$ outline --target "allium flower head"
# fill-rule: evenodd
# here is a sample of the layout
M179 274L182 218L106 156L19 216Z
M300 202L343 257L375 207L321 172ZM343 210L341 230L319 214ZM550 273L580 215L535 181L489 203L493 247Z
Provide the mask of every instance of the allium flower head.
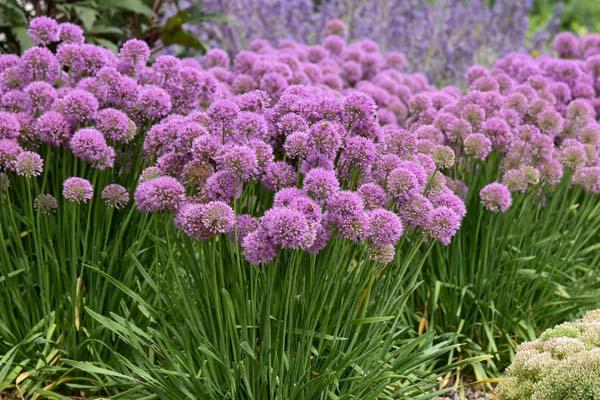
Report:
M299 189L295 187L285 188L280 190L275 194L273 202L273 207L288 207L295 198L300 197L305 197L306 193Z
M130 39L123 44L120 50L120 59L125 62L134 67L144 66L146 63L150 55L150 50L148 46L145 41L136 39Z
M41 81L37 82L33 82L29 84L24 88L24 92L28 95L29 99L29 104L32 109L35 113L40 113L49 109L57 97L57 93L53 86L46 82Z
M230 240L235 240L236 235L239 242L242 242L245 236L259 228L259 219L250 215L246 214L239 214L235 216L235 223L234 228L229 234Z
M231 173L232 172L222 170L216 172L208 178L204 187L204 192L208 199L213 200L221 200L227 202L239 197L241 193L241 183L238 177Z
M395 198L401 200L405 200L414 194L419 193L423 190L423 184L419 182L418 178L414 173L407 169L402 168L398 168L389 173L387 184L387 188L389 193Z
M4 139L0 139L0 170L14 170L17 157L23 150L19 144L14 140Z
M13 113L2 111L0 111L0 139L16 139L19 134L21 128L19 122L17 118Z
M383 264L387 264L391 263L394 259L396 250L393 244L389 244L379 245L374 244L369 247L369 256L372 261L379 262Z
M121 111L111 108L107 108L97 112L94 117L96 124L96 128L112 141L126 143L132 140L136 133L136 124L128 118L126 114Z
M115 154L114 150L107 145L102 133L95 129L88 128L84 128L77 131L71 138L69 143L71 149L76 156L91 163L97 168L101 170L112 167L114 162Z
M17 174L29 178L34 176L38 176L42 173L44 162L40 155L34 152L30 151L21 151L16 157L14 164L14 169Z
M66 179L63 183L63 189L62 194L65 199L72 202L81 203L79 202L86 203L92 199L94 191L93 187L89 181L83 178L75 177L71 177Z
M263 183L266 188L273 191L277 191L283 188L294 185L296 178L296 172L292 166L285 162L281 161L275 161L277 162L272 162L266 165L264 172Z
M101 196L107 206L113 208L119 209L125 206L129 201L129 194L126 188L121 185L117 184L110 184L105 186L101 193Z
M480 192L480 196L482 203L487 210L495 212L506 212L512 203L512 198L509 190L507 186L500 183L495 182L485 186Z
M68 23L63 23L59 24L58 28L59 32L59 40L64 43L77 44L83 44L85 40L82 29L78 26L74 24L66 22Z
M308 140L309 138L307 132L295 132L287 137L284 146L285 151L288 157L293 158L303 158L307 155L308 147Z
M203 205L202 216L202 222L208 232L212 234L222 234L230 232L233 229L235 220L234 213L231 207L222 201L212 201Z
M443 206L439 206L430 211L427 217L427 224L425 230L432 237L440 242L444 245L448 245L460 226L460 219L451 208Z
M136 104L138 110L143 117L148 120L159 119L168 114L172 106L171 99L168 93L160 87L153 85L145 85L138 92Z
M176 210L178 206L184 199L185 191L183 187L176 179L170 177L163 176L145 181L139 184L134 195L138 209L145 212L151 212L167 210L171 211Z
M344 121L347 125L354 126L358 124L363 124L374 120L376 113L376 105L372 98L368 95L360 91L356 91L349 94L344 100L344 106L343 117Z
M281 247L296 249L310 247L314 241L314 236L310 229L308 222L302 212L288 208L282 207L276 207L267 211L261 219L260 229L263 229L274 244Z
M245 146L232 146L232 147L224 151L224 153L218 157L217 162L220 168L224 171L231 173L236 179L244 182L250 180L258 174L258 165L256 155L252 148Z
M314 168L307 172L304 178L303 184L303 188L306 193L314 199L320 202L325 202L338 192L340 189L340 185L334 171L328 170L321 168Z
M379 208L368 212L369 224L369 237L372 242L377 245L395 244L402 234L404 229L400 219L395 213L381 208Z
M27 32L33 43L36 45L46 46L51 43L59 40L59 30L58 23L53 19L45 16L41 16L32 19L29 24L29 27Z
M367 183L360 186L357 191L363 199L366 209L371 210L377 208L383 207L387 201L387 195L382 187L374 183Z
M327 34L330 35L334 35L343 37L345 35L346 29L346 24L340 19L332 19L332 20L327 21L325 29Z
M465 152L468 156L472 156L480 160L485 160L485 159L491 151L492 143L486 136L482 134L474 133L475 134L470 134L465 137L463 144Z
M99 106L98 101L92 94L84 90L77 89L73 89L64 97L56 101L54 107L57 111L61 112L71 119L76 122L83 122L89 120L93 117Z
M257 229L245 236L242 241L242 247L244 256L247 261L252 264L255 265L265 264L271 262L277 254L277 246L271 242L270 238L261 229Z
M56 198L50 194L45 193L43 194L39 194L34 200L34 208L41 214L48 215L54 213L57 208L58 208L58 204Z
M454 164L455 160L455 156L454 152L451 147L447 146L439 145L433 148L431 155L438 168L443 169L451 168Z

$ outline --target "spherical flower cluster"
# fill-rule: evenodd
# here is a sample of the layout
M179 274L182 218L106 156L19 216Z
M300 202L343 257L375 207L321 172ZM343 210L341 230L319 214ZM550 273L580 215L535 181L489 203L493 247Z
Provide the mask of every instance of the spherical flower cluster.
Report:
M16 157L14 164L14 169L17 174L28 178L38 176L42 173L43 169L44 162L40 155L34 152L30 151L21 151Z
M63 182L63 189L62 194L65 199L72 202L79 203L86 203L92 199L94 191L93 187L89 181L83 178L77 177L70 177Z
M101 193L101 197L106 205L111 208L119 209L125 206L129 201L129 194L127 190L124 186L117 184L110 184L105 186Z
M500 183L490 183L480 190L480 195L481 201L484 207L489 210L495 212L506 212L512 203L512 198L508 187Z
M49 215L55 212L58 207L58 204L56 198L50 194L44 193L36 196L34 200L34 208L41 214Z
M174 178L165 176L161 176L143 182L139 184L135 192L134 196L138 209L145 212L151 212L167 210L176 210L180 203L184 200L185 190L183 186Z

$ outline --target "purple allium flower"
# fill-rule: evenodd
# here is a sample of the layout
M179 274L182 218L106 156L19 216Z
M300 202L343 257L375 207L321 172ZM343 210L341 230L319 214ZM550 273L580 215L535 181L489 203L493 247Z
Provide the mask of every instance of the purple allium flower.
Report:
M438 169L444 169L451 168L454 164L455 160L455 156L454 152L451 147L447 146L439 145L434 147L432 153L431 151L431 156L434 161Z
M161 118L168 114L171 109L171 99L168 93L160 87L153 85L144 85L139 91L137 97L136 105L139 112L144 118L149 120Z
M94 191L93 187L89 181L83 178L75 177L71 177L66 179L63 183L63 188L62 195L66 200L78 203L82 202L85 203L92 199Z
M447 246L460 227L460 219L451 208L443 206L435 208L428 213L427 220L426 229L426 233L443 244L443 245Z
M292 166L285 162L281 161L273 162L266 165L264 169L263 185L268 189L272 191L277 191L283 188L294 185L296 178L296 172Z
M503 180L504 185L512 192L519 192L523 193L527 191L529 186L528 183L528 179L524 172L520 169L509 169L504 173Z
M123 44L121 48L119 53L120 59L133 67L139 67L145 65L150 55L150 50L146 42L142 40L130 39Z
M309 222L314 224L322 222L322 210L320 205L315 201L308 197L304 196L299 196L292 199L289 203L289 208L302 212Z
M202 223L210 234L222 234L230 232L233 228L235 219L234 213L231 207L222 201L212 201L203 205L202 216Z
M345 35L346 29L346 24L340 19L330 19L326 24L325 29L328 35L334 35L343 37Z
M14 169L17 174L24 177L29 178L34 176L38 176L42 173L44 164L43 160L40 155L34 152L30 151L21 151L16 157L14 164Z
M134 122L130 120L126 114L121 111L111 108L107 108L97 112L94 117L96 124L96 128L112 141L117 142L127 143L132 140L136 133L136 126Z
M463 144L466 155L475 157L480 160L484 160L488 156L491 151L492 143L486 136L482 134L474 133L475 134L470 134L465 137Z
M322 121L313 125L308 132L308 137L307 144L309 151L319 153L330 159L334 159L341 144L341 133L343 129L339 124L326 121Z
M376 148L374 143L369 139L359 136L352 136L346 138L343 149L341 161L345 169L357 168L362 169L366 169L374 160L376 153Z
M232 130L235 119L240 110L237 104L229 100L218 100L211 104L207 111L208 116L211 118L211 129L214 134L225 136Z
M258 229L263 229L271 240L271 242L277 246L294 249L304 249L311 246L315 238L309 227L308 221L302 212L288 208L282 207L275 207L267 211L261 219L260 228Z
M369 224L369 237L373 243L377 245L394 244L398 241L404 230L403 226L399 217L394 213L384 209L380 208L368 212Z
M234 176L238 182L245 182L257 176L258 172L258 165L256 155L253 149L247 146L232 146L217 158L217 163L222 170L228 172Z
M145 212L153 212L166 210L171 211L177 210L178 205L184 200L185 191L182 185L175 179L171 177L161 176L140 183L136 189L134 196L138 209Z
M138 183L142 183L149 180L162 176L162 172L161 172L160 168L159 168L155 166L151 166L146 168L142 171L138 180Z
M308 253L314 255L318 254L321 250L325 248L330 238L331 233L324 225L324 221L316 227L316 232L315 239L312 245L306 249Z
M222 68L229 68L230 60L228 54L224 51L220 49L216 48L215 49L211 49L207 52L202 60L205 68L221 67Z
M18 136L21 128L18 120L15 114L8 112L0 111L0 139L16 139Z
M586 153L585 148L582 144L577 141L572 141L564 142L561 149L562 162L565 167L570 168L574 170L579 167L584 166L587 161L587 157Z
M265 142L261 140L255 139L251 139L247 144L254 152L256 156L259 172L263 172L265 166L274 161L273 147Z
M314 168L307 172L304 178L303 185L304 191L310 196L321 203L325 202L338 192L340 188L339 182L335 175L335 171L328 170L321 168Z
M364 203L360 195L351 191L338 191L330 197L326 199L327 205L328 205L329 217L331 221L339 226L349 219L364 214Z
M280 74L275 72L271 72L264 75L261 80L259 85L261 89L268 93L272 98L277 99L279 98L288 86L287 80Z
M41 214L48 215L54 213L57 208L58 208L58 204L56 198L50 194L45 193L37 195L35 199L33 204L35 209Z
M344 104L343 119L345 124L352 127L373 121L376 114L376 105L372 98L368 95L360 91L356 91L349 94L344 100Z
M241 182L231 172L225 171L216 172L208 178L204 187L204 192L207 198L211 200L221 200L227 202L231 202L234 198L238 198L241 194L242 187L241 186Z
M31 108L34 113L40 113L49 109L55 100L57 96L56 91L53 86L52 86L46 82L41 81L37 82L33 82L28 85L24 88L24 92L28 95L29 99L29 104Z
M578 58L580 54L579 49L579 43L578 39L576 35L570 32L562 32L555 36L553 42L553 46L555 50L561 58Z
M250 215L246 214L239 214L235 216L235 223L234 228L229 234L230 240L235 240L236 235L239 242L241 243L246 235L258 229L259 225L259 219Z
M59 40L59 30L58 23L53 19L45 16L41 16L32 19L29 24L29 27L27 32L34 45L46 46L51 43Z
M482 203L487 210L495 212L506 212L512 203L512 198L509 190L507 186L500 183L495 182L485 186L480 192L480 196Z
M302 158L306 157L308 148L308 134L305 132L295 132L287 137L284 146L285 151L288 157L293 158Z
M110 184L105 186L101 193L101 196L107 206L113 208L119 209L125 206L129 201L129 194L126 188L121 185L117 184Z
M5 139L0 139L0 170L14 170L15 166L15 162L19 154L23 151L21 147L15 140Z
M244 256L247 261L252 264L255 265L265 264L271 262L277 254L277 247L273 244L269 238L261 229L254 230L256 231L251 232L244 237L242 241L242 247Z
M374 183L367 183L360 186L357 191L363 199L366 209L370 210L383 207L387 201L387 195L382 187Z
M512 134L508 125L504 120L497 118L493 117L485 121L482 125L482 130L484 133L491 141L493 146L502 149L506 148L512 139Z
M369 247L369 255L371 260L377 262L384 264L388 264L394 261L395 254L396 250L393 244L388 244L380 245L374 244Z
M443 190L439 193L433 194L430 199L435 207L445 206L449 208L454 211L457 216L461 219L466 215L466 208L464 202L455 194L449 189L445 187L445 190Z
M264 117L259 114L251 112L240 112L237 116L233 125L236 133L241 139L250 139L254 138L259 139L267 139L268 131L268 127Z
M306 193L299 189L294 187L282 189L275 194L273 202L273 207L287 207L291 204L292 200L298 197L305 197Z
M419 193L423 190L424 186L419 181L417 176L410 170L403 168L397 168L390 172L387 181L387 190L393 197L400 200L404 200L414 194Z
M83 122L92 119L98 108L98 100L90 93L86 91L78 89L73 89L64 97L57 100L54 104L55 111L60 111L75 122Z
M588 192L596 194L600 192L600 167L595 166L593 167L584 167L580 168L576 171L574 176L573 181L581 186Z
M426 227L428 213L434 208L429 199L419 193L410 195L407 199L403 201L400 210L401 217L405 225L411 226Z
M77 44L83 44L85 40L82 29L77 25L70 23L62 23L58 25L59 33L59 40L64 43Z
M71 138L69 144L73 154L82 159L89 162L95 167L101 170L113 167L115 157L115 153L113 149L107 145L102 133L95 129L88 128L84 128L77 131Z
M178 208L174 218L174 224L176 228L183 230L185 234L194 239L199 240L207 240L213 235L207 228L203 221L205 206L204 204L189 203L185 203Z

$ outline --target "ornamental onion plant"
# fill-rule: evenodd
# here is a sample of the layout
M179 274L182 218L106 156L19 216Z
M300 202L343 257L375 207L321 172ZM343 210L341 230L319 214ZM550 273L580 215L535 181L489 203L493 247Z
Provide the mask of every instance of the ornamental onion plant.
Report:
M7 295L1 304L2 388L21 396L99 393L146 390L171 398L274 396L311 398L329 393L354 393L363 398L375 398L388 389L430 397L432 359L449 349L443 341L433 345L433 334L416 338L401 312L417 281L419 270L434 240L449 243L465 213L461 202L445 185L442 171L449 167L416 150L414 138L394 126L381 127L375 102L369 94L350 88L364 75L400 80L405 97L430 87L422 76L399 73L400 54L381 55L371 41L351 46L354 55L373 54L364 64L331 56L324 46L316 49L305 59L303 46L283 52L259 41L257 51L238 54L231 69L228 55L212 49L200 63L161 55L151 64L149 47L137 39L126 42L117 56L102 47L86 44L78 27L44 18L33 19L28 33L36 45L20 56L1 56L0 160L2 171L2 284ZM345 47L342 38L330 38L333 48ZM152 367L144 374L130 359ZM208 363L212 366L190 375L190 371ZM387 119L398 119L392 110L387 110ZM100 381L103 374L119 382Z
M453 352L450 359L458 359L484 353L493 354L493 359L474 365L466 374L482 379L503 369L512 358L516 344L533 338L541 331L598 304L600 257L597 250L600 239L600 228L596 222L600 214L600 171L598 152L600 141L600 126L597 121L600 36L591 35L578 38L566 32L555 37L554 46L558 57L545 56L535 59L525 54L511 54L498 60L490 70L474 66L468 70L469 91L447 101L441 109L432 111L429 121L411 127L437 142L439 136L454 149L458 160L450 173L462 191L468 211L460 232L448 247L436 247L423 268L423 282L414 299L415 322L419 321L421 329L455 334L460 347ZM412 100L431 105L440 94L416 95ZM466 372L457 370L457 378Z
M185 95L177 95L186 76L184 69L178 69L171 85L149 85L135 72L147 63L150 51L143 41L129 40L117 55L102 47L84 43L81 28L69 23L59 24L52 19L41 17L32 20L28 33L36 46L25 51L21 57L14 55L0 55L0 291L0 391L8 390L24 398L52 392L77 393L75 386L82 377L73 375L65 359L82 361L104 359L114 343L109 332L101 328L84 310L88 307L99 313L120 312L135 320L144 313L113 285L142 294L150 284L144 277L157 267L150 237L152 224L162 224L155 216L139 213L130 198L143 168L147 165L142 150L145 134L154 122L171 112L195 108L204 89L185 87ZM205 78L200 71L193 71L192 78L201 81ZM171 97L178 97L178 103L171 103Z

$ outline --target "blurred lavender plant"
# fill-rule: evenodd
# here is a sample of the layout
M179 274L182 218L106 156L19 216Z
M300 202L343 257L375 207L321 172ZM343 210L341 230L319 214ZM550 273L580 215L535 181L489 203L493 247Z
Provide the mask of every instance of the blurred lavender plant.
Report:
M339 18L345 21L348 27L348 39L353 40L367 37L376 41L383 50L396 50L405 53L411 71L424 72L430 80L438 84L462 82L466 68L474 64L488 65L497 58L511 51L540 50L551 36L546 28L552 28L554 19L536 32L528 32L528 13L532 7L532 1L494 0L491 6L487 0L439 0L433 1L411 0L325 0L318 2L311 0L208 0L203 4L206 12L223 14L231 20L230 24L210 24L197 34L232 53L247 47L252 40L261 38L273 41L288 38L307 43L316 43L323 39L326 22L334 18Z

